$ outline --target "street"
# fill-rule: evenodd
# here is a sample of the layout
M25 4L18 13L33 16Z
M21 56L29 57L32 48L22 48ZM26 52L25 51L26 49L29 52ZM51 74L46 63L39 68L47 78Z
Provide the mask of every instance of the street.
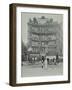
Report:
M61 63L63 62L59 63L56 65L48 65L46 69L45 66L43 69L41 65L42 64L38 64L28 65L26 64L21 67L21 76L23 77L27 77L40 76L47 76L58 75L62 75L63 73L63 63Z

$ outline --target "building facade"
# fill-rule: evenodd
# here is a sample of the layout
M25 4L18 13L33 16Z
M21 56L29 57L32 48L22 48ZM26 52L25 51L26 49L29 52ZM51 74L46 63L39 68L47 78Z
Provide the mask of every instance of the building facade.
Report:
M47 55L52 56L59 54L57 55L62 55L63 51L63 44L62 29L62 25L57 22L54 22L52 18L50 19L46 18L43 16L40 18L34 18L29 20L28 25L28 44L30 49L31 47L31 54L30 52L31 56L36 56L37 58L40 54L41 56L45 55L44 56L46 55L49 56Z

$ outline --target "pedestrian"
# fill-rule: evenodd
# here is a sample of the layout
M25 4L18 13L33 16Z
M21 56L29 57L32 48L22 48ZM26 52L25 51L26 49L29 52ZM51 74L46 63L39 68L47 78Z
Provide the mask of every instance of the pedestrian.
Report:
M47 58L47 62L49 65L49 58Z
M44 57L43 55L41 61L42 65L42 69L44 66Z
M56 66L56 60L57 59L53 58L53 62Z
M59 57L58 59L58 53L56 56L56 61L58 64L59 60L58 62Z

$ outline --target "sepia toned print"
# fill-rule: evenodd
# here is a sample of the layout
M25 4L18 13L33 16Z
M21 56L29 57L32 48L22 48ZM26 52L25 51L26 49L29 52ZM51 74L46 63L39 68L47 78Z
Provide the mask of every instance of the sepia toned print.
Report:
M42 76L48 76L63 75L63 15L61 14L53 14L45 13L47 14L37 13L21 13L21 34L22 38L21 43L21 76L24 77Z

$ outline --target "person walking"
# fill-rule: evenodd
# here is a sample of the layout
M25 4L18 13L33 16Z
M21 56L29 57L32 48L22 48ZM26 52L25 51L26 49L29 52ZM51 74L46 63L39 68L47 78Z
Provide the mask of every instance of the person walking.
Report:
M54 57L53 60L54 65L56 65L56 59Z
M42 69L44 66L44 57L43 55L41 60L42 64Z
M47 62L49 65L49 58L47 58Z
M56 63L59 63L58 57L58 53L56 56Z

